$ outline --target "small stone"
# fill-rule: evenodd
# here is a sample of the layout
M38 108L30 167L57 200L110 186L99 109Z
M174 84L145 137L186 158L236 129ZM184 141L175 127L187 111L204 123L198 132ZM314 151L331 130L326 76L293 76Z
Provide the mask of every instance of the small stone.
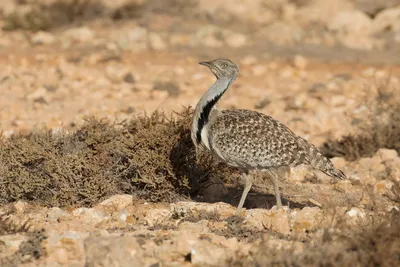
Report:
M51 207L53 208L49 208L49 209L47 212L46 217L47 221L51 223L57 222L61 221L59 220L68 216L72 216L69 213L57 207Z
M117 39L116 42L121 49L125 50L129 50L138 52L147 49L148 32L146 28L142 27L135 27L137 28L126 30L128 31L123 31L119 32L117 36L115 38Z
M241 61L241 65L246 66L248 66L256 64L258 60L257 59L255 56L247 55L249 56L245 56Z
M133 75L130 73L126 73L128 74L125 74L123 78L124 82L129 83L135 83L135 79Z
M340 180L334 185L334 189L339 192L347 193L351 193L352 191L352 185L351 181L347 180Z
M20 200L16 202L13 206L16 211L20 213L23 213L28 208L29 204L27 202Z
M145 216L145 220L148 226L152 227L153 226L158 223L160 223L166 221L171 215L171 211L167 209L157 208L159 209L152 209L148 210Z
M54 252L54 256L56 260L59 264L67 264L68 262L68 253L65 248L59 248Z
M0 244L10 251L13 252L17 251L22 243L28 239L28 236L26 236L18 234L15 234L11 235L6 235L0 236Z
M163 39L160 34L152 32L148 35L149 47L154 50L164 50L167 48L167 44Z
M56 42L56 38L52 33L41 31L39 31L32 36L31 39L32 44L37 45L47 45L52 44Z
M259 65L254 65L251 69L252 75L255 76L262 76L266 73L267 69L268 68L264 65L258 64Z
M82 219L85 223L90 224L96 224L101 222L107 219L108 217L106 216L100 211L90 208L77 208L79 209L75 209L72 213L73 215Z
M33 101L36 99L42 98L45 99L47 98L47 92L48 92L45 87L40 87L40 88L30 93L26 96L27 99Z
M400 29L400 6L399 6L395 8L390 8L382 11L378 13L376 17L374 18L372 28L373 26L373 32L378 33L386 31L398 32Z
M222 29L219 28L215 26L209 25L210 26L205 26L198 29L191 43L195 46L199 44L202 44L206 46L215 48L224 46L222 39L223 33Z
M286 234L290 233L289 216L290 216L288 211L285 207L282 209L277 210L275 205L271 210L259 209L255 209L247 210L243 224L250 229L264 230L267 229L279 233Z
M226 42L228 46L235 48L243 47L247 43L247 39L245 35L238 33L230 33L232 34L227 34L229 35L225 37L225 42Z
M352 208L350 209L352 210L347 211L346 214L348 217L356 219L362 219L366 217L366 215L364 211L358 208L354 207Z
M132 204L132 195L124 194L122 195L115 195L101 202L99 205L106 206L111 206L115 208L117 210L121 210Z
M119 83L123 81L125 76L124 73L119 66L112 65L108 65L105 70L105 77L110 81L114 83Z
M379 195L383 195L387 193L388 191L392 191L391 190L394 185L394 183L392 181L388 180L380 180L382 181L378 181L375 185L374 192Z
M306 58L300 55L296 55L293 60L293 64L295 68L302 70L304 70L307 66L308 63Z
M344 11L340 12L335 16L331 20L327 25L327 28L331 31L336 32L342 34L347 34L359 36L365 36L369 35L372 29L372 20L364 13L360 11L357 10L353 11Z
M87 27L79 27L77 28L73 28L66 30L63 34L63 35L67 40L79 42L86 42L92 40L94 36L94 32L92 30Z
M143 266L144 263L143 252L141 248L133 237L125 236L127 237L113 237L90 237L84 240L84 245L86 258L85 261L85 266L91 267L100 266Z
M190 43L190 35L186 34L172 34L169 38L169 42L171 46L188 46Z
M396 150L392 149L388 149L380 148L376 153L382 160L383 161L390 160L394 160L398 158L398 154Z

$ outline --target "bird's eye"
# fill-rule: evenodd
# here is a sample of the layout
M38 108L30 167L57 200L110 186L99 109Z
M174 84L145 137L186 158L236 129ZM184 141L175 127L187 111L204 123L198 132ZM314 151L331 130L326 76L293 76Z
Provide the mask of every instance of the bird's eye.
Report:
M223 63L222 66L222 68L226 68L228 65L225 63Z

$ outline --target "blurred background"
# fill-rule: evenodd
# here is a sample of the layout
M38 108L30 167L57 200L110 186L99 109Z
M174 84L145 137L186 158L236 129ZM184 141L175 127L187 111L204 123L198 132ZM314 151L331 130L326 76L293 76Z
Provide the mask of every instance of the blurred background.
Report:
M368 102L379 94L391 98L393 88L398 88L400 68L400 0L392 0L202 0L1 0L0 7L0 128L6 136L18 132L25 132L44 125L50 128L71 127L81 124L86 115L114 119L126 119L141 113L150 113L158 109L166 111L181 110L183 106L194 105L214 80L214 76L197 62L226 56L239 64L241 71L238 79L222 99L220 106L224 108L250 108L269 114L282 121L294 130L317 144L321 144L328 137L336 138L351 132L368 110Z

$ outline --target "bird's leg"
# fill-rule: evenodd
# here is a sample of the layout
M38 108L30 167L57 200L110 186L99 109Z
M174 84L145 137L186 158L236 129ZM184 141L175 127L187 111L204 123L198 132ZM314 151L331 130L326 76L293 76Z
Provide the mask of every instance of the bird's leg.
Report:
M237 208L237 214L240 215L242 207L243 207L244 203L249 191L250 191L252 184L252 179L248 172L244 172L242 176L243 176L245 183L243 191L239 204Z
M272 175L274 189L276 200L277 208L280 209L282 208L282 203L279 188L279 180L278 175L274 172L270 172Z

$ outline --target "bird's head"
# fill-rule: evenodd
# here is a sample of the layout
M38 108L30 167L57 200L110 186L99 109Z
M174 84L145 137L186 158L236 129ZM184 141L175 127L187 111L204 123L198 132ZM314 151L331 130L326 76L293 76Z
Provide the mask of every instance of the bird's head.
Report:
M216 60L202 62L198 63L200 64L208 67L216 77L217 79L226 78L230 79L234 79L238 76L239 68L235 63L228 59L214 59Z

